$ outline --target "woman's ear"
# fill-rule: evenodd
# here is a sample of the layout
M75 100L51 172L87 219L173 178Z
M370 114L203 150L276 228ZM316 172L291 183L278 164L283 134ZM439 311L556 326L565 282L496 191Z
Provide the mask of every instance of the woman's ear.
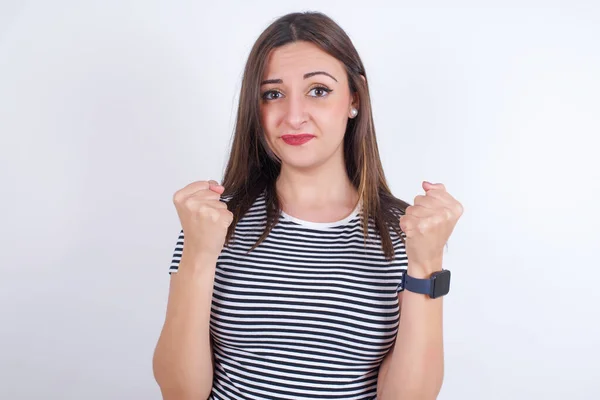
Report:
M352 96L349 113L349 118L351 119L355 118L358 114L358 113L360 106L360 101L359 92L356 90L351 93L351 97ZM361 80L362 78L364 84L366 85L366 78L361 73Z
M353 107L357 109L359 109L360 102L360 98L359 97L358 92L356 92L352 94L352 98L351 107Z

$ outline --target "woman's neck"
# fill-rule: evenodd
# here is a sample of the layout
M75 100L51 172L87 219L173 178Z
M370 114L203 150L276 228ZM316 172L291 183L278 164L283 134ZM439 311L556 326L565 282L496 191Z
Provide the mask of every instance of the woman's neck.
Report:
M282 165L281 171L276 183L276 190L281 203L281 207L285 212L300 217L304 216L310 218L309 214L318 215L325 219L338 217L352 211L358 202L358 192L349 179L342 162L341 167L333 168L324 166L313 170L301 170Z

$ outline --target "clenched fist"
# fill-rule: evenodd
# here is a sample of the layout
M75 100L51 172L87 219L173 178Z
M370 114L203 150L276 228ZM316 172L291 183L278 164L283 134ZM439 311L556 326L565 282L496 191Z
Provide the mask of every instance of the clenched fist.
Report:
M193 257L199 255L217 258L223 247L228 229L233 220L233 215L227 208L227 204L221 201L220 197L225 188L212 179L211 181L196 181L179 190L174 194L173 199L181 224L184 234L184 245L183 254L188 254Z
M426 181L422 183L426 194L415 196L414 205L407 207L405 214L400 217L400 226L406 236L406 253L409 260L409 268L414 276L421 275L425 277L441 267L443 248L454 229L457 222L463 213L463 205L447 192L444 184L433 184Z

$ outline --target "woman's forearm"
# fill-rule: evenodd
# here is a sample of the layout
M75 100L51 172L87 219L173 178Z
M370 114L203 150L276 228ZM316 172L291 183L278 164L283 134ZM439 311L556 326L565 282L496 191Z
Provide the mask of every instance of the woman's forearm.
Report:
M443 326L443 297L432 299L426 295L414 293L403 290L399 326L395 344L392 350L383 375L378 400L435 400L441 388L444 374ZM418 278L426 278L428 274L419 271L432 271L431 267L425 269L413 268L409 263L409 275ZM438 267L433 270L441 270L441 262Z
M189 400L187 399L207 399L212 388L213 374L213 362L209 328L216 259L195 257L187 259L184 251L177 273L172 274L165 322L155 351L153 363L155 377L165 399Z

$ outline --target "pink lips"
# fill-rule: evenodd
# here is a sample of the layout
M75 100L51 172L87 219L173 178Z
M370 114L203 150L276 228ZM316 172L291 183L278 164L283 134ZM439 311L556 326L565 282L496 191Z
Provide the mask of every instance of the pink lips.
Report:
M288 144L296 146L301 145L309 141L315 137L314 135L308 134L298 134L296 135L284 135L281 137L284 142Z

